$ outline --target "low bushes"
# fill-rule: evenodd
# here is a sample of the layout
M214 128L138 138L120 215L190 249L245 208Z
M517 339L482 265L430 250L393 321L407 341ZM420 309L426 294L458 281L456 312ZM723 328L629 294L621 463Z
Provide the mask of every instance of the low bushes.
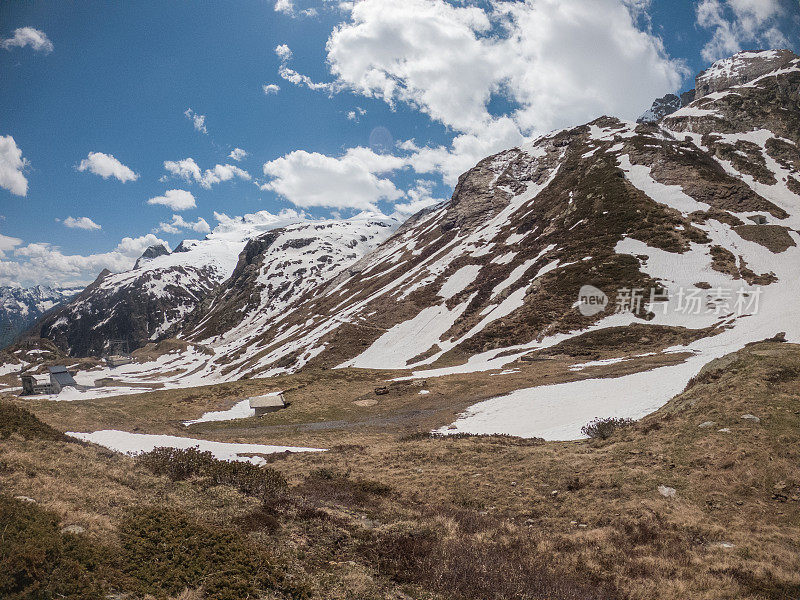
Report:
M282 593L281 598L301 599L307 597L303 581L296 578L287 578L286 566L273 560L272 556L235 531L203 525L177 509L154 507L135 508L127 511L118 524L119 546L104 545L81 534L62 533L58 516L32 502L27 502L0 495L0 597L4 600L104 600L116 592L162 599L179 594L186 589L201 589L208 600L241 600L262 598L265 591L272 590Z
M130 589L140 594L152 594L158 597L177 594L183 590L202 587L205 597L217 600L238 600L261 597L260 591L279 587L273 568L265 559L264 555L250 547L242 536L223 529L214 529L194 522L176 510L149 507L132 510L119 526L124 572L130 583Z
M619 429L630 427L635 423L633 420L624 418L613 418L597 418L587 424L581 428L582 434L591 438L604 440L609 438L613 433Z
M150 452L142 454L136 459L139 463L155 474L166 475L174 481L183 480L195 477L205 478L213 485L228 485L234 487L244 494L259 499L265 506L274 504L284 498L288 487L285 479L279 471L269 467L260 467L250 463L235 461L223 461L214 458L211 452L200 450L196 448L183 449L165 448L157 448Z
M498 600L511 598L592 600L617 596L609 584L594 580L586 573L578 573L561 568L554 563L552 556L545 556L537 550L535 540L526 538L508 539L493 539L468 536L447 537L433 526L415 522L396 522L380 530L364 553L371 557L381 574L401 584L412 584L443 594L448 598L464 600Z
M293 490L296 495L306 500L335 503L350 506L361 506L371 503L378 497L387 495L392 491L391 487L379 482L359 479L351 479L348 473L342 473L328 469L318 469L310 474L303 483Z
M109 551L95 544L91 544L81 536L60 533L59 517L31 502L26 502L0 495L0 598L7 600L34 600L56 598L64 598L74 600L101 600L106 597L100 581L116 578L115 570L108 562Z
M7 439L12 435L18 435L27 440L34 439L40 439L56 441L76 441L41 421L31 412L11 403L5 402L0 402L0 439Z

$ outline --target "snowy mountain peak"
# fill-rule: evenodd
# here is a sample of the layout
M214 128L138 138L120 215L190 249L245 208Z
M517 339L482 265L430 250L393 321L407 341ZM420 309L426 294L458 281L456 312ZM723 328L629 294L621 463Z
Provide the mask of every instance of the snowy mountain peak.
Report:
M714 92L723 91L733 86L745 84L768 73L791 66L798 67L798 56L789 50L770 50L759 52L741 52L731 57L720 60L698 75L696 79L696 86L697 100Z
M679 95L669 94L655 100L650 109L637 119L637 122L644 123L654 123L659 121L666 116L691 103L695 98L695 90L693 89Z
M99 278L73 301L40 323L39 332L73 355L100 355L107 349L108 341L114 339L126 340L132 348L160 339L186 321L196 323L190 316L217 287L233 276L234 280L244 277L253 288L245 290L248 298L254 298L264 286L274 306L276 302L289 302L292 293L306 290L335 275L386 238L398 226L396 221L382 215L362 213L346 221L309 221L291 210L276 216L262 210L258 213L232 218L218 214L219 225L204 240L184 240L172 254L162 244L148 248L133 269ZM259 253L268 250L273 271L262 273L259 280L248 279L253 269L248 267ZM276 279L285 278L285 283L277 286ZM230 314L218 316L227 323ZM217 296L211 307L221 305ZM203 320L207 328L213 321Z
M134 265L134 270L138 269L142 265L151 260L160 256L170 255L169 250L162 244L157 244L149 247L144 251Z

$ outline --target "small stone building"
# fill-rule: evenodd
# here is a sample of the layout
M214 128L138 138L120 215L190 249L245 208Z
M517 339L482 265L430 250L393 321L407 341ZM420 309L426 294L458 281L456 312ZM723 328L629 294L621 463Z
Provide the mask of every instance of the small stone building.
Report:
M51 394L55 393L49 379L44 375L21 374L22 386L22 395L34 395Z
M286 407L286 403L282 392L278 392L250 398L249 401L250 408L255 410L255 416L262 416L265 414L277 411Z
M54 391L53 393L59 393L65 387L72 387L77 389L79 387L73 376L73 373L69 372L65 366L52 366L54 367L47 367L50 374L50 382L53 387Z
M23 395L58 394L65 387L72 387L77 389L81 388L74 379L74 374L68 371L65 366L48 367L49 377L49 381L45 376L29 374L25 374L21 375Z

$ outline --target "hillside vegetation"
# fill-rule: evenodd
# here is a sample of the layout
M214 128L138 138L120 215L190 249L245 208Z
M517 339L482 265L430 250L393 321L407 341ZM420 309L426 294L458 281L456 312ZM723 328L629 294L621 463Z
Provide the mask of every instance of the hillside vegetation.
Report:
M502 436L370 435L369 444L348 443L317 454L275 455L268 467L229 466L199 452L157 452L134 459L90 445L65 441L30 414L9 403L0 404L0 423L5 423L0 441L0 565L0 597L7 598L184 598L434 599L701 598L783 599L800 597L800 346L765 341L709 364L682 393L654 414L601 440L547 442Z

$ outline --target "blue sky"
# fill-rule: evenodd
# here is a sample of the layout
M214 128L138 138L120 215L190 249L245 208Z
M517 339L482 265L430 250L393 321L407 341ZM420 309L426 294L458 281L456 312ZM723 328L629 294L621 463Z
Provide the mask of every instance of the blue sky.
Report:
M103 267L126 269L147 244L161 239L173 247L184 237L201 237L216 224L214 212L232 215L293 210L311 217L346 216L367 208L404 216L449 194L458 175L483 157L550 129L579 124L605 113L633 119L658 95L691 87L691 78L712 60L740 50L796 46L800 36L800 5L797 0L547 0L472 2L364 0L359 2L263 0L234 2L3 2L0 12L0 284L65 284L89 281ZM230 156L237 147L248 154Z

